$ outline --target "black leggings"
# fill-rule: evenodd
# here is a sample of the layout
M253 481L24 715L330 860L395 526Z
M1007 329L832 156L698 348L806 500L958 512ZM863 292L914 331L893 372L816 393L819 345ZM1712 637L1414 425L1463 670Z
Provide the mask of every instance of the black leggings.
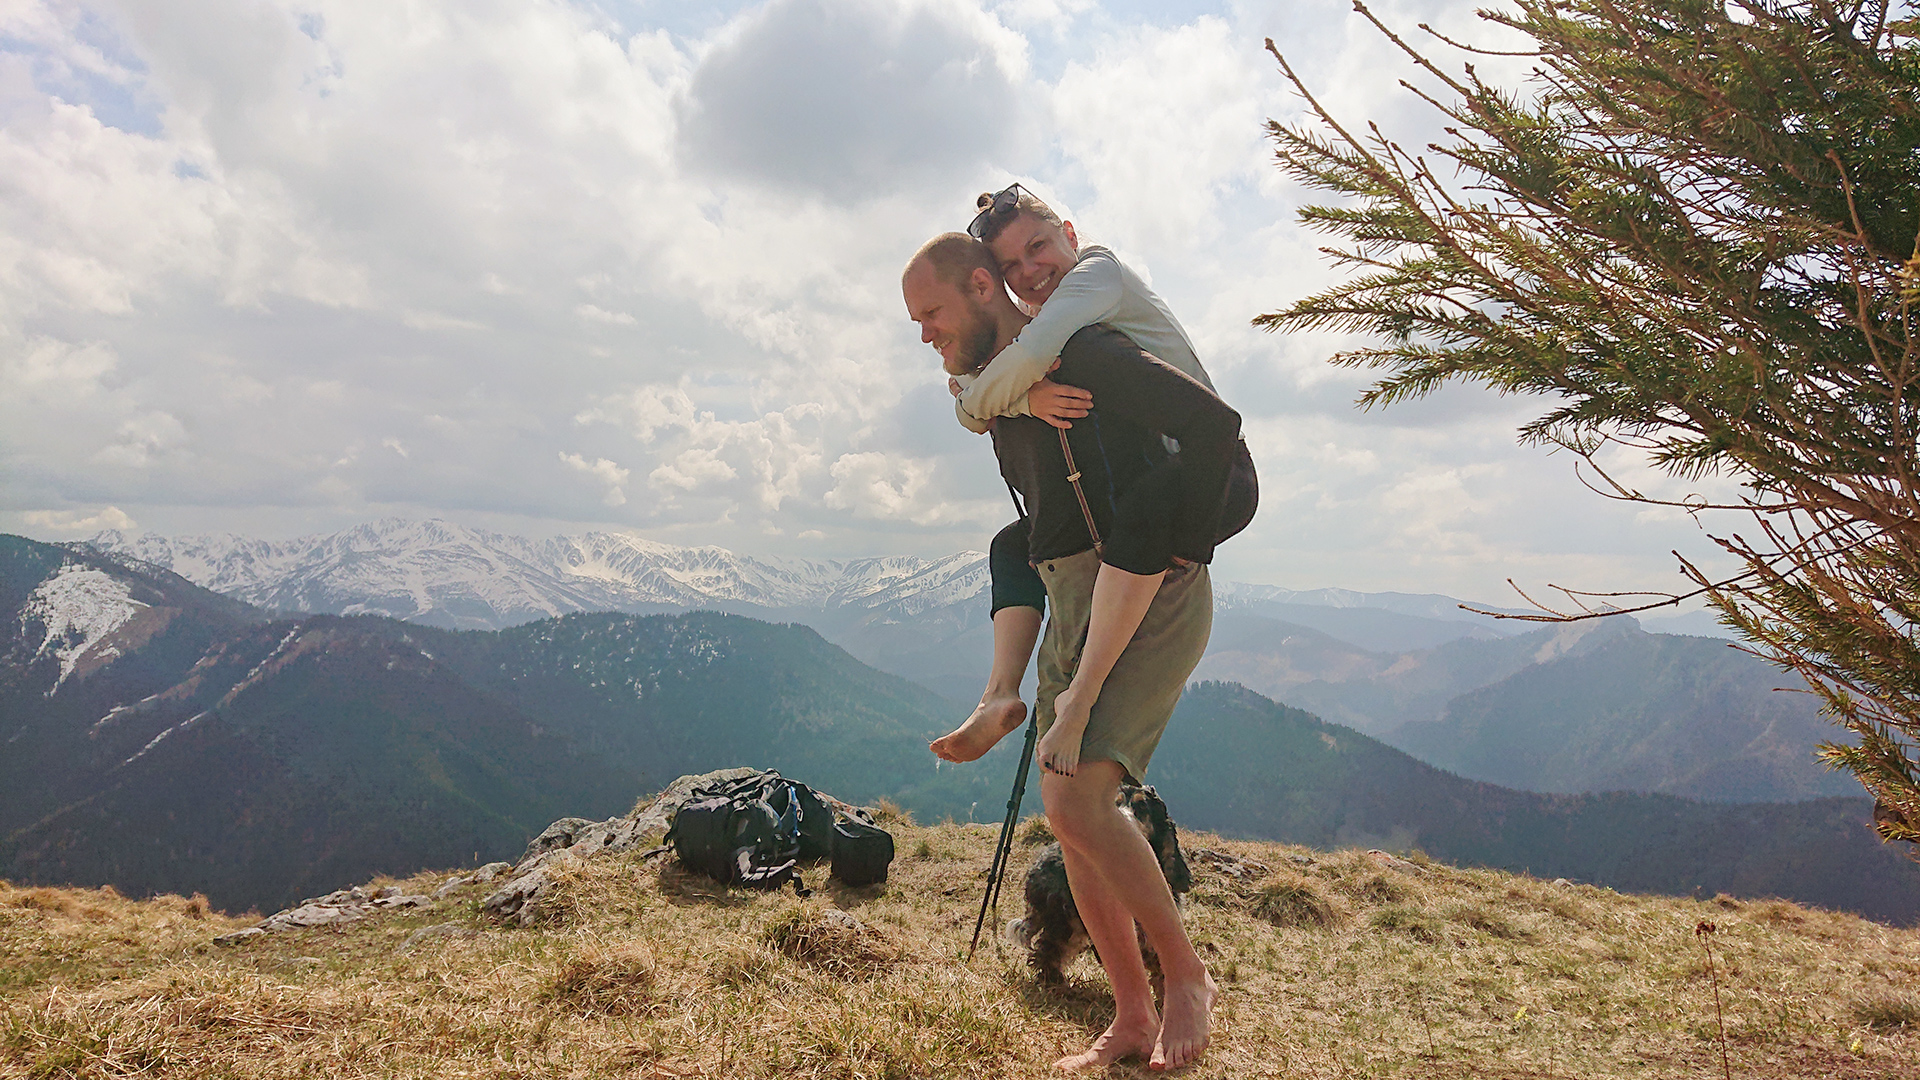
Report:
M1046 591L1043 581L1028 559L1028 532L1024 520L1017 520L1004 528L994 537L990 545L989 562L993 614L1006 607L1021 606L1033 608L1043 613L1046 609Z

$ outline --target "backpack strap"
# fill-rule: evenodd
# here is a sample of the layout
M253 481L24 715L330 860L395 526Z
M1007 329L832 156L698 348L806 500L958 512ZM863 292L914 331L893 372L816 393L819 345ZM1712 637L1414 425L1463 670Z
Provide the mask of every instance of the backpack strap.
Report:
M1093 516L1081 483L1082 473L1075 460L1066 429L1056 428L1068 472L1067 479L1074 491L1096 552L1103 553L1103 541Z

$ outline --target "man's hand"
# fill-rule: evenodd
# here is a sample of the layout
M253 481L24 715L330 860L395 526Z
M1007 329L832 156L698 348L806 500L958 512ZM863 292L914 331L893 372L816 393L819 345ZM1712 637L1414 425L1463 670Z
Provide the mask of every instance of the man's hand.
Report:
M958 398L964 390L955 378L949 377L947 384L950 393L953 397Z
M1089 390L1057 383L1044 378L1029 389L1027 398L1030 414L1058 428L1067 429L1072 427L1072 420L1087 416L1092 405L1092 396Z

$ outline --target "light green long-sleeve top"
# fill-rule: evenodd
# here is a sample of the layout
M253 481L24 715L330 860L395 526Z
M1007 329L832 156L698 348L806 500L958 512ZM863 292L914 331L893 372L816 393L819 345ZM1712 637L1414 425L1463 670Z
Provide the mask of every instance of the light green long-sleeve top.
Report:
M955 401L956 416L971 432L984 433L992 416L1029 414L1026 392L1047 373L1068 338L1085 326L1100 323L1122 332L1142 348L1212 389L1212 381L1198 360L1188 336L1163 301L1107 247L1088 244L1080 249L1077 262L1022 332L977 375L959 377L964 389Z

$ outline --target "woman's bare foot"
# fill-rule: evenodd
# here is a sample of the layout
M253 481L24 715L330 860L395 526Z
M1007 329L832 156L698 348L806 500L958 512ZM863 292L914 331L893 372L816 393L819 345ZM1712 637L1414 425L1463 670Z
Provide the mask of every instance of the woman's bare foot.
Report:
M930 743L930 749L937 757L950 762L968 762L980 758L1001 739L1019 727L1026 719L1026 705L1016 694L1010 697L985 697L961 726L954 731Z
M1077 768L1085 730L1089 722L1092 703L1071 685L1058 694L1054 702L1055 720L1038 744L1037 755L1042 768L1060 775L1072 776Z
M1164 1017L1148 1066L1157 1071L1179 1068L1197 1061L1208 1045L1211 1009L1218 991L1212 979L1203 971L1199 980L1167 980L1165 996Z
M1130 1056L1147 1056L1154 1048L1156 1018L1149 1018L1124 1024L1119 1019L1097 1038L1088 1050L1059 1059L1055 1067L1067 1073L1105 1067Z

